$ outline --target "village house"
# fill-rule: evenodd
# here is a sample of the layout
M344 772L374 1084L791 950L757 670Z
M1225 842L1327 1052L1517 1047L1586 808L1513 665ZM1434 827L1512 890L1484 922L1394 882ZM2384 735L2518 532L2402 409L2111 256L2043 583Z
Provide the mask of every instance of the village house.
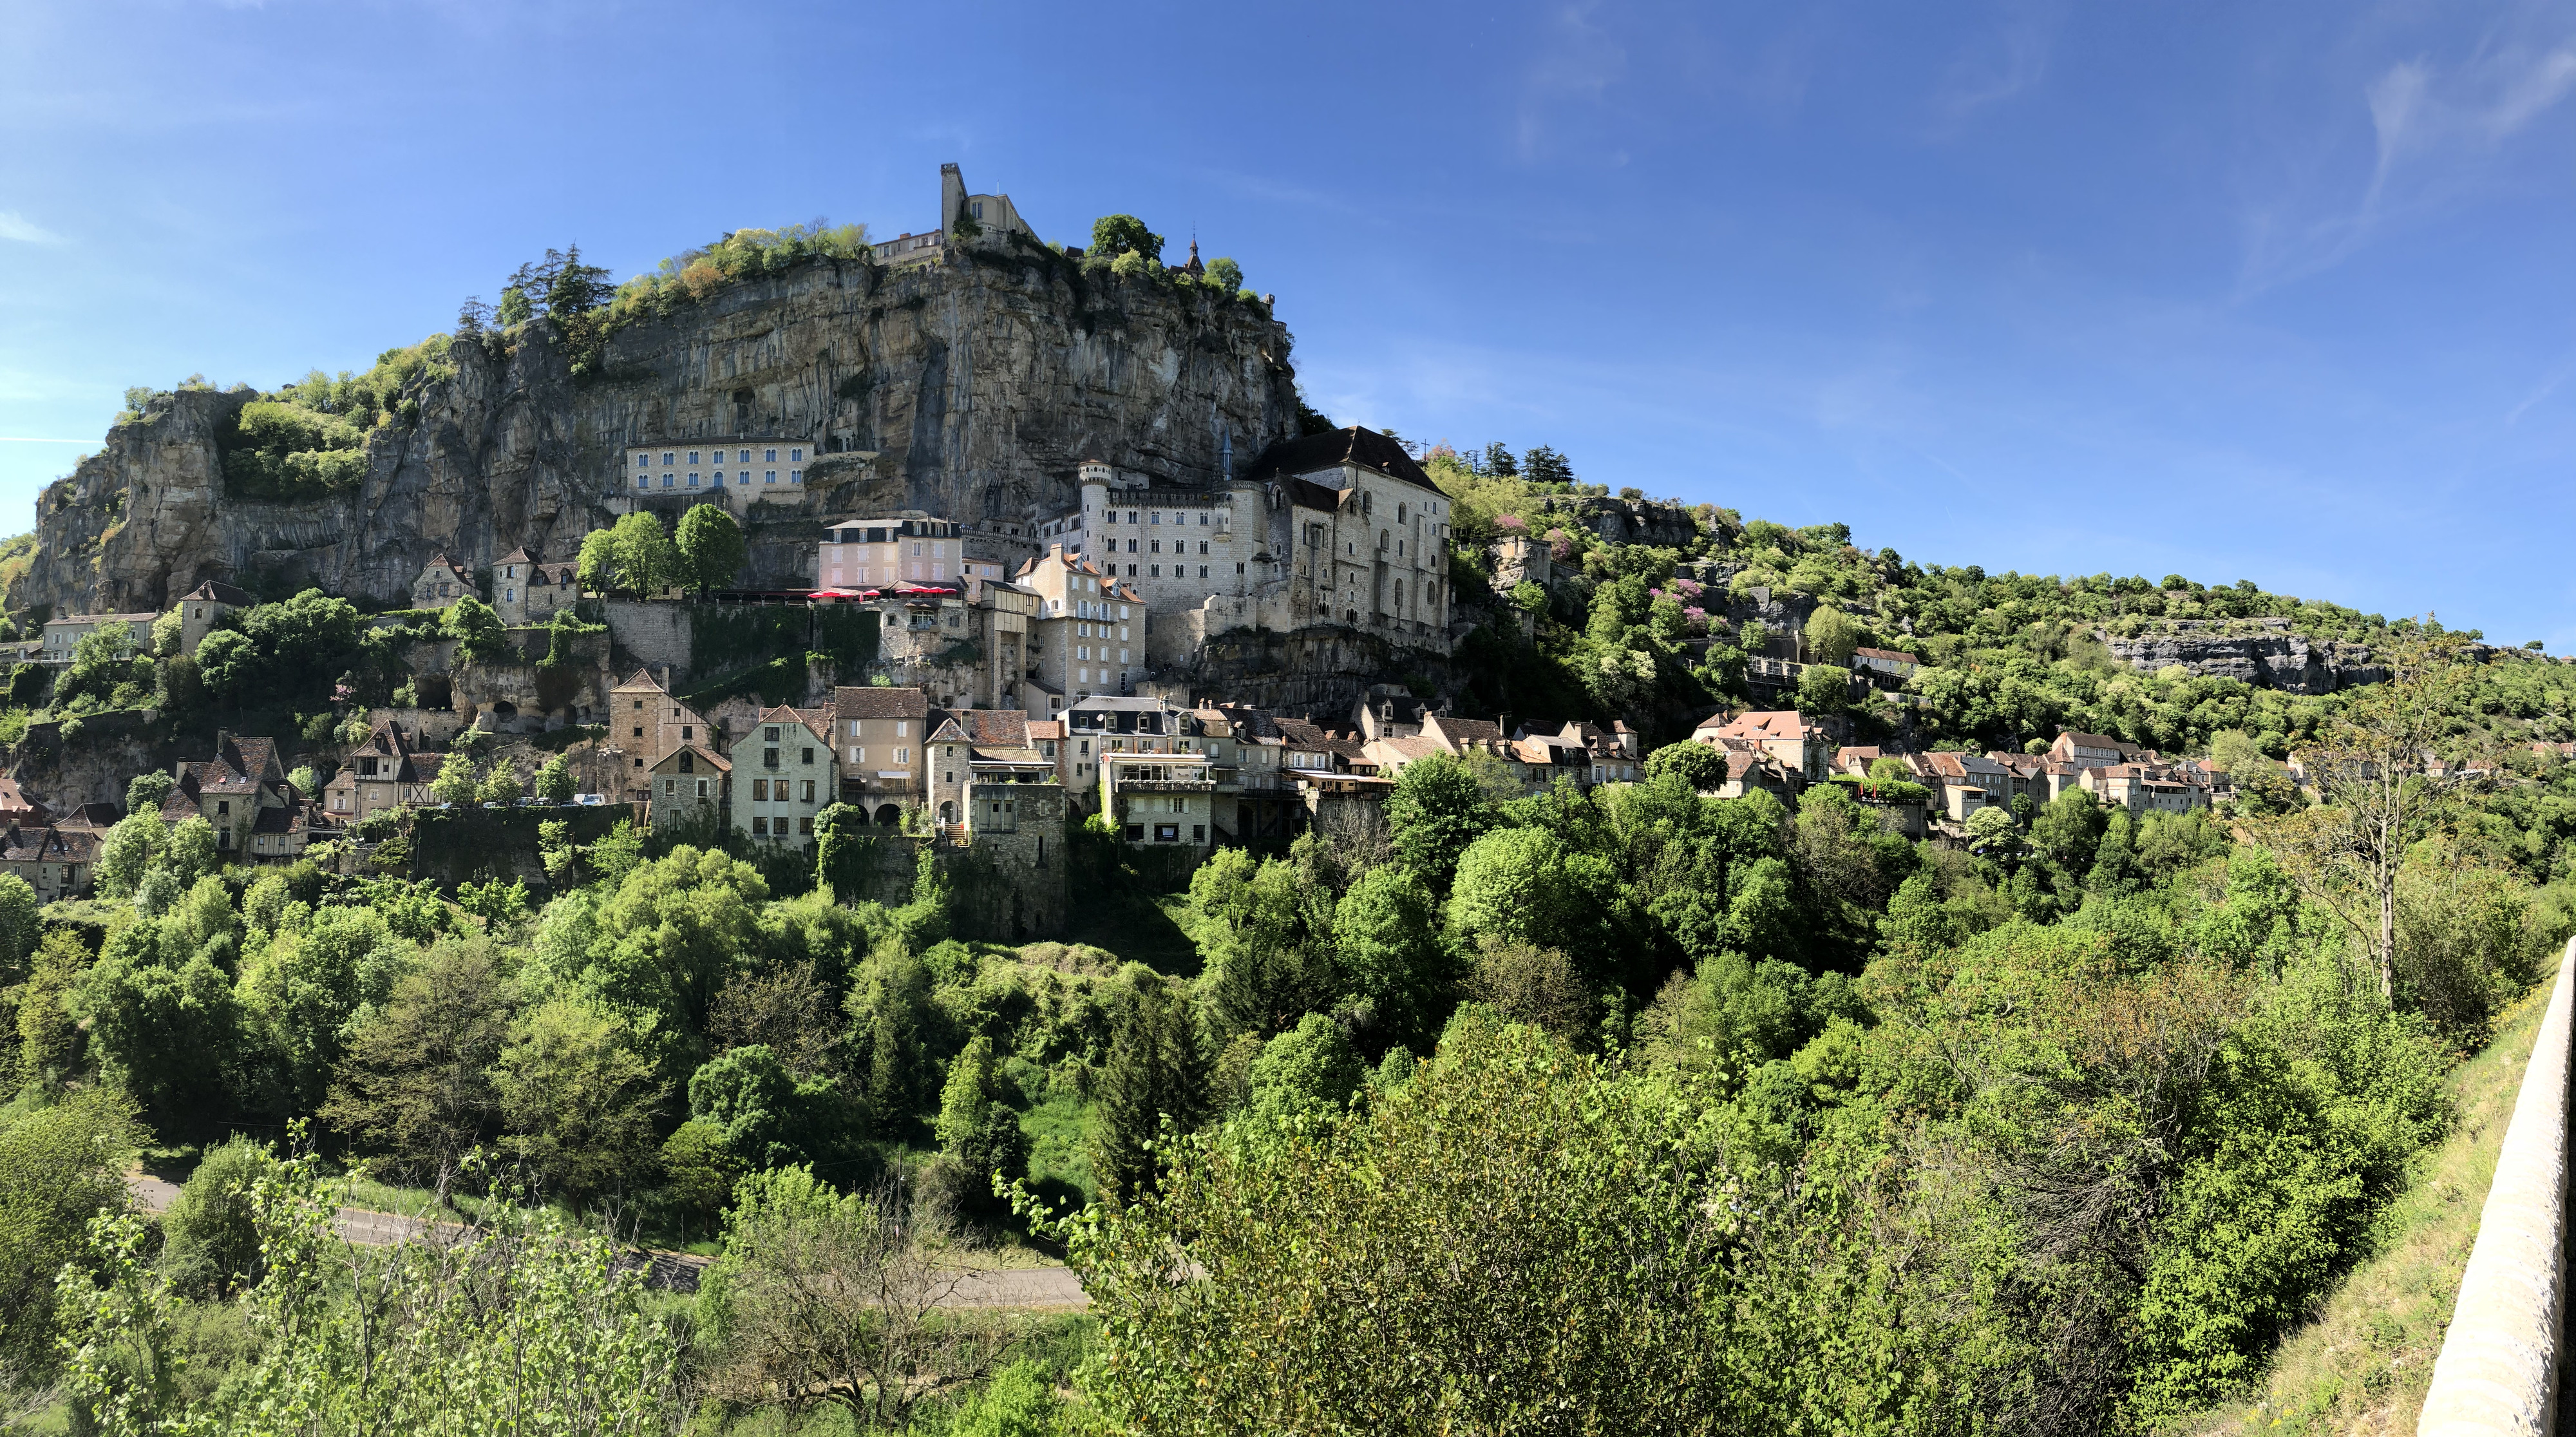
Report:
M1855 648L1850 668L1875 686L1885 689L1899 688L1918 671L1920 662L1917 656L1907 652L1867 647Z
M1724 709L1706 719L1693 731L1692 740L1721 748L1730 754L1730 786L1737 785L1733 753L1758 751L1777 764L1780 775L1796 789L1828 779L1834 747L1823 728L1794 710L1749 711L1731 718ZM1754 786L1770 787L1767 779Z
M1963 752L1938 752L1921 755L1923 771L1940 792L1942 812L1954 822L1963 823L1978 809L1989 806L2009 806L2012 790L2012 775L2000 764L1982 755Z
M697 712L671 695L664 680L648 670L641 669L611 690L605 746L617 749L628 759L625 800L640 803L650 802L649 777L653 768L684 744L699 742L715 748L722 739Z
M441 757L421 751L397 721L387 717L372 724L366 737L354 748L346 765L325 784L321 798L325 812L340 825L398 807L426 802L429 782L435 777Z
M720 832L732 813L730 785L731 763L702 740L684 743L647 770L652 788L648 812L650 826L657 831L686 826L716 825Z
M549 623L557 611L573 608L580 595L575 562L544 562L523 546L502 557L494 566L494 610L504 626L517 627Z
M452 606L460 598L479 595L479 588L472 574L441 553L432 557L412 584L411 607L416 610L437 610Z
M157 612L143 612L96 614L75 614L49 620L43 627L38 662L68 664L80 639L100 629L113 625L125 625L138 650L149 650L152 640L152 629L159 616Z
M1203 755L1169 752L1114 752L1100 756L1099 807L1130 843L1158 847L1187 846L1204 849L1212 847L1212 809L1216 786L1211 761Z
M181 598L178 607L181 617L181 649L192 658L205 637L230 613L256 605L255 597L243 589L220 581L206 580Z
M1030 617L1028 654L1036 685L1050 699L1045 716L1054 717L1063 705L1097 694L1126 694L1132 691L1132 677L1144 668L1148 641L1149 610L1135 590L1059 545L1019 567L1014 582L1035 596L1035 611Z
M40 903L85 896L91 889L101 839L98 832L36 824L9 823L0 833L0 871L15 874L33 888Z
M14 774L0 777L0 826L15 825L42 825L51 821L50 810L26 793Z
M809 712L782 706L766 709L730 751L732 827L757 842L772 845L804 845L813 842L815 815L837 800L837 767L834 762L831 715L821 709Z
M277 759L274 741L266 738L240 738L219 730L214 759L198 762L183 761L174 766L175 787L162 808L163 821L174 825L192 817L204 817L215 829L218 849L228 857L281 857L302 847L299 839L290 851L286 840L294 834L293 827L261 830L261 813L274 808L291 812L302 806ZM255 833L264 833L278 841L256 846L250 841Z
M2187 781L2167 766L2139 763L2124 763L2085 768L2081 776L2082 787L2107 806L2125 809L2139 817L2151 812L2182 813L2207 805L2209 789Z
M832 721L840 800L866 811L874 823L891 828L900 822L902 809L921 807L926 793L922 779L931 708L922 689L909 687L844 686L835 689Z
M938 712L928 748L929 784L936 820L943 827L1016 826L1019 796L1013 788L1039 784L1058 785L1055 762L1032 742L1029 717L1020 710L964 710Z

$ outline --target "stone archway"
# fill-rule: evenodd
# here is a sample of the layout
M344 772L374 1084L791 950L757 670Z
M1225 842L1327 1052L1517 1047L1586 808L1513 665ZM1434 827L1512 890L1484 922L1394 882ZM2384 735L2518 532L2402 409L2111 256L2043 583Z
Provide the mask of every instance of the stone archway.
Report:
M898 806L891 803L882 805L876 810L875 821L879 826L892 827L899 825L900 813Z

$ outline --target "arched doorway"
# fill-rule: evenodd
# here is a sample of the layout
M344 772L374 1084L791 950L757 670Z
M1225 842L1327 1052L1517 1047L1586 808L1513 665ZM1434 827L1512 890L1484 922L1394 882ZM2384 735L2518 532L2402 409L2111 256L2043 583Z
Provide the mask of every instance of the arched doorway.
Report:
M875 821L879 826L896 827L900 821L900 813L897 805L889 803L880 806L876 811Z
M939 822L943 825L952 825L957 822L955 801L943 801L939 810Z

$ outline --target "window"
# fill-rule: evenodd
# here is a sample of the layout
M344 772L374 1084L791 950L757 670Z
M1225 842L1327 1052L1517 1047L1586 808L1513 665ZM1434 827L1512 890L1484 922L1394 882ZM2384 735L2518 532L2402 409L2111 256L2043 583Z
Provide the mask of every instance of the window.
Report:
M894 763L899 766L908 766L909 760L909 750L905 747L897 747L894 752Z
M1209 566L1201 565L1199 568L1199 578L1204 579L1209 578Z
M688 463L693 466L700 463L700 455L698 451L690 451L688 454Z
M650 455L639 454L636 456L638 468L648 468L650 464Z
M673 475L669 473L665 473L662 477L662 487L672 487L673 483Z
M664 467L669 467L673 465L675 457L674 453L666 451L662 454L661 462Z
M751 460L751 451L747 449L738 450L737 459L737 463L748 464Z
M687 477L687 485L690 487L698 487L700 484L700 475L695 472L690 472Z
M764 484L775 484L777 481L777 471L774 469L764 471Z
M755 836L767 836L767 819L763 816L755 816L752 821L752 831Z
M808 745L801 748L800 763L805 766L811 766L814 762L814 750L812 746ZM811 784L808 780L809 798Z
M677 790L677 779L666 778L663 785L666 796L676 796Z
M801 462L802 458L802 451L801 447L792 447L789 452L790 462Z
M1199 515L1199 524L1203 527L1207 526L1210 521L1210 516L1204 512Z
M780 741L780 727L772 725L764 727L763 738L764 742L774 744Z
M790 470L789 481L792 484L801 483L801 469Z
M814 831L813 826L814 820L811 815L798 817L798 830L800 834L810 835Z
M802 780L801 801L811 804L815 798L815 783L813 779Z
M769 782L764 779L756 779L753 783L753 802L767 802Z

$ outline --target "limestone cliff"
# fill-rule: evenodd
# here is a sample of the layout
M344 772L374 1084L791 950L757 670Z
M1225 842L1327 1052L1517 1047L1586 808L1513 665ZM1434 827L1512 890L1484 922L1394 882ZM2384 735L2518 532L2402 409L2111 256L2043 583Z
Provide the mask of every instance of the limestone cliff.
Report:
M109 431L106 447L40 496L37 555L7 602L11 610L120 611L160 607L207 578L397 600L435 552L475 569L523 544L568 557L585 531L611 521L622 446L743 435L802 438L820 452L811 504L788 514L753 506L754 582L794 581L824 516L877 507L916 507L969 522L1024 523L1030 509L1071 502L1076 462L1089 455L1155 478L1200 483L1295 431L1296 401L1287 330L1259 307L1199 289L1091 274L1043 249L986 248L888 268L866 260L813 259L778 275L736 281L670 315L624 325L609 338L596 381L577 382L560 335L542 318L501 343L452 345L454 373L417 393L418 416L372 432L364 481L324 502L289 505L226 495L217 444L249 392L180 391Z
M2369 648L2353 643L2319 642L2285 631L2242 635L2154 634L2134 638L2100 635L2112 653L2140 672L2154 672L2177 664L2195 675L2228 677L2297 694L2323 694L2354 685L2385 681L2389 671L2372 663Z

